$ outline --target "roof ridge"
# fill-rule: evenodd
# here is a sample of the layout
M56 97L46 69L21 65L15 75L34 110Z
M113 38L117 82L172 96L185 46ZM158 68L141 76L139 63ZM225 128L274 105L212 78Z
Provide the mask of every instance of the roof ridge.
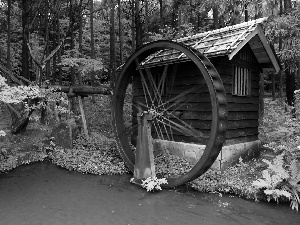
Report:
M174 40L174 41L178 42L182 42L186 40L189 40L200 37L205 36L208 34L210 35L216 33L221 33L227 31L233 30L247 26L249 26L259 24L267 20L267 17L263 17L258 19L245 22L239 24L231 25L233 26L228 26L221 28L209 31L199 33L189 36L181 38Z

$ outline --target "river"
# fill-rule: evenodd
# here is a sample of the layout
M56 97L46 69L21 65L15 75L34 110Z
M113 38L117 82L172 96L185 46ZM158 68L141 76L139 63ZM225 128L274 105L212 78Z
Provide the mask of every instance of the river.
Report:
M131 175L102 176L87 174L83 174L57 167L50 162L46 161L21 166L6 174L0 174L0 225L7 225L96 225L162 225L166 224L179 225L220 225L241 225L295 225L300 225L300 213L291 210L287 204L264 203L264 202L257 203L252 200L247 200L233 196L204 193L200 193L183 187L175 190L165 190L153 193L148 193L143 189L129 182Z

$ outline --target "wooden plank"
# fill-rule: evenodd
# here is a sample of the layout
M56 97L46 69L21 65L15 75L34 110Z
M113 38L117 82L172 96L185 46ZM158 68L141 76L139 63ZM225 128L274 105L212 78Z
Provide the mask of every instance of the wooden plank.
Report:
M255 121L255 119L253 120L229 120L228 122L227 129L238 129L243 128L258 127L259 124L257 118Z
M228 94L226 95L227 103L234 103L247 104L245 103L252 104L259 104L259 98L257 97L251 96L253 97L243 96L239 96ZM189 100L190 97L191 101L189 102L210 103L211 103L210 93L202 93L200 94L188 94L187 96ZM135 96L134 98L134 102L145 102L145 100L144 95L140 96ZM174 95L169 95L171 96L161 98L164 100L167 100L172 98L176 96Z
M212 112L189 111L188 111L177 111L173 112L176 116L185 121L188 120L200 120L205 121L203 120L211 121L212 119ZM259 117L258 112L229 112L228 115L228 122L233 121L240 120L258 120ZM137 121L136 117L137 111L133 113L132 121L133 123L137 123ZM254 121L252 121L256 124L258 124Z
M190 111L185 111L177 113L182 115L179 117L184 120L187 119L212 120L212 112L208 112ZM258 117L258 112L232 112L232 111L228 113L228 120L241 120L245 119L252 120L257 120L259 116Z
M193 88L195 87L199 88L193 93L207 93L208 91L207 85L205 84L201 85L201 84L197 85L185 85L173 87L172 94L180 94L183 92ZM142 87L133 86L133 95L136 96L143 96L144 94ZM232 85L224 84L225 92L229 94L233 93L232 92ZM259 89L257 88L252 88L251 93L252 96L259 96ZM167 92L167 94L170 94L168 91Z
M225 140L224 145L225 146L241 143L249 142L259 140L259 139L257 134L253 135L245 136L244 137L230 138Z
M256 45L258 46L253 46L252 50L254 54L259 54L263 52L266 52L264 47L262 46Z
M258 127L258 120L231 120L233 121L228 121L227 128L231 130L236 129L247 128ZM184 122L185 122L194 128L201 131L206 130L210 130L211 128L211 121L207 120L198 120L192 119L194 120L189 120L185 119ZM178 120L174 119L170 119L176 123L178 123ZM173 131L176 133L178 132ZM181 134L180 132L179 134Z
M233 138L249 136L256 135L258 134L258 127L254 127L252 128L248 128L236 129L232 130L228 129L226 133L226 139L230 139Z
M212 111L212 108L211 103L186 103L184 104L183 104L178 108L177 109L178 105L175 105L169 108L169 110L186 111ZM250 111L254 112L258 111L259 106L257 105L259 104L243 104L233 103L229 103L228 106L228 111L238 111L236 112L243 111Z

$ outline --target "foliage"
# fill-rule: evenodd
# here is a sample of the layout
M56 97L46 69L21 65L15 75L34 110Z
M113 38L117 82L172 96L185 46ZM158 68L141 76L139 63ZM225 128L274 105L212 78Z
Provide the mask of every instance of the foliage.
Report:
M40 98L42 97L42 93L41 92L37 86L15 86L11 87L6 84L6 78L5 78L0 75L0 101L7 103L19 103L23 101L28 98L31 99Z
M100 175L107 174L121 174L128 173L128 169L126 168L125 164L121 159L117 150L116 144L114 140L106 138L105 136L99 135L94 135L90 137L85 137L82 133L75 142L73 149L64 149L59 147L53 146L50 152L49 151L49 156L55 164L65 168L69 170L75 170L82 173L91 173Z
M297 66L296 64L300 57L299 53L300 45L299 39L300 35L299 29L300 19L299 15L300 9L299 3L298 5L282 15L272 16L269 18L268 23L266 27L266 34L272 43L274 43L279 56L282 62L287 63L292 71L296 70ZM283 41L282 45L282 49L279 49L279 38Z
M254 160L249 163L244 163L241 159L240 162L234 166L230 167L223 171L209 169L205 174L193 181L188 184L196 190L203 192L214 192L232 194L249 198L254 198L255 193L255 189L251 186L251 182L256 179L258 173L261 169L261 164L255 160Z
M20 165L27 164L39 161L43 161L47 156L42 150L34 151L32 151L28 153L23 153L21 149L6 150L6 148L2 148L0 151L0 173L7 172L15 168Z
M291 205L292 209L298 210L298 206L300 203L300 161L296 159L293 160L288 167L284 167L285 164L284 159L284 153L279 155L271 162L267 160L263 160L269 165L267 169L262 171L262 178L259 179L253 182L253 186L264 192L263 193L267 196L267 200L269 201L273 199L279 203L280 198L286 198L291 201Z
M75 68L83 78L88 77L91 73L92 72L99 74L104 71L107 72L107 69L105 69L101 58L93 59L92 59L88 56L80 56L83 55L79 53L78 49L68 50L64 52L66 53L62 56L62 60L58 65L58 66L62 66L65 71L68 68ZM95 78L99 79L102 77L97 77Z
M44 88L32 84L28 86L21 85L17 86L8 86L5 78L0 75L0 101L7 103L21 103L25 105L25 110L36 109L40 109L42 108L47 109L48 113L65 113L67 109L66 107L68 103L66 94L58 92L55 88L50 87ZM51 109L51 104L55 105L54 110ZM57 102L61 105L56 105Z
M192 166L188 161L187 159L186 159L172 154L168 151L160 153L154 158L156 173L158 177L166 177L166 178L179 176L189 171L192 167Z

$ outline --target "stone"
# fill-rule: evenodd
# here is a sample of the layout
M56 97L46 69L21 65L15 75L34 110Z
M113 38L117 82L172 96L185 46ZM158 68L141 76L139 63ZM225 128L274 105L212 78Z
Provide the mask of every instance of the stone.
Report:
M12 121L11 120L11 115L9 110L6 105L2 102L0 102L0 130L2 130L9 129L11 125Z
M73 140L75 140L80 132L80 126L77 125L74 119L70 119L62 122L55 126L54 126L50 135L50 138L53 138L55 145L60 147L67 148L71 149L73 146Z

